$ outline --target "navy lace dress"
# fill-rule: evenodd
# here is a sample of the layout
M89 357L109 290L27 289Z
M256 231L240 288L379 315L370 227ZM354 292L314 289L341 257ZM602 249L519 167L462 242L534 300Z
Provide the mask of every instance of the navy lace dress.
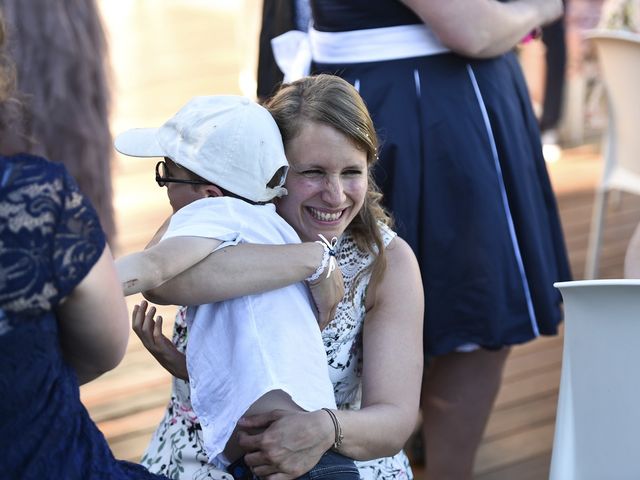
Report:
M0 479L95 479L162 478L151 474L139 465L115 460L104 438L81 403L75 372L64 362L59 344L55 308L87 274L99 258L105 247L105 238L94 209L79 192L75 183L63 166L34 156L21 155L9 158L0 156Z

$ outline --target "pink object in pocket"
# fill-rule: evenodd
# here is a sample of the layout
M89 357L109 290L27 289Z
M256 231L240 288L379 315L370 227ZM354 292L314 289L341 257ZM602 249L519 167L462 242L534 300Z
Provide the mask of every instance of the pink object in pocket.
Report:
M521 44L525 44L531 41L540 37L542 32L540 28L538 27L525 36L520 42Z

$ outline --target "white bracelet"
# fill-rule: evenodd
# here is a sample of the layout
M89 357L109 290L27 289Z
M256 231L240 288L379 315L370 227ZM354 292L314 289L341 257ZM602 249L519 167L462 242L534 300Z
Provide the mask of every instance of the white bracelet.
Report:
M336 253L337 238L333 237L330 242L322 234L318 234L321 240L314 242L323 246L324 250L322 261L314 273L305 280L308 282L312 282L318 279L328 266L327 279L335 269L337 265L335 257Z

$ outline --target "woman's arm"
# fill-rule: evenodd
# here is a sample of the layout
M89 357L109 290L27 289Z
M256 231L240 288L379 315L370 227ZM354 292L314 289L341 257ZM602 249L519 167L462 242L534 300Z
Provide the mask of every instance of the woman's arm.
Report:
M355 411L337 411L336 415L341 425L344 436L340 452L354 459L365 460L392 455L400 450L412 432L417 422L423 363L422 334L424 300L418 264L409 246L402 240L396 237L387 248L387 270L377 289L365 321L363 342L364 352L362 409ZM257 476L281 472L293 478L307 471L334 442L334 430L328 413L321 411L302 413L275 411L270 413L241 419L238 425L245 429L268 428L263 432L255 435L245 432L240 433L240 445L249 452L244 459Z
M146 299L157 304L196 305L220 301L279 288L304 280L313 274L322 260L324 251L322 246L313 242L301 243L303 244L270 245L242 244L217 250L196 265L157 288L143 292Z
M462 55L477 58L487 58L500 55L510 50L534 29L549 23L560 17L563 11L562 0L515 0L507 2L500 2L496 0L401 0L410 8L432 29L445 46Z
M56 310L59 325L61 346L66 360L76 371L81 385L116 367L124 356L129 336L128 314L120 283L119 283L110 250L107 245L99 259L86 276L63 301Z
M423 365L422 333L423 329L424 297L419 267L411 249L405 241L396 237L387 248L387 268L383 278L375 290L375 299L366 316L363 338L362 404L359 411L337 411L336 415L342 427L344 438L340 452L354 459L364 460L393 455L400 451L413 431L418 417Z

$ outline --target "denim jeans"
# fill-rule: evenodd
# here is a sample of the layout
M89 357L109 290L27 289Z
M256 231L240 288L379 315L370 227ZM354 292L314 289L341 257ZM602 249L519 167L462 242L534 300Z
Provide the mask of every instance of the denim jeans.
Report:
M329 479L334 480L360 480L359 472L353 460L340 454L330 450L325 453L317 464L308 472L297 478L303 480ZM235 480L258 480L258 477L254 476L241 457L236 461L227 467L227 471L232 475Z

